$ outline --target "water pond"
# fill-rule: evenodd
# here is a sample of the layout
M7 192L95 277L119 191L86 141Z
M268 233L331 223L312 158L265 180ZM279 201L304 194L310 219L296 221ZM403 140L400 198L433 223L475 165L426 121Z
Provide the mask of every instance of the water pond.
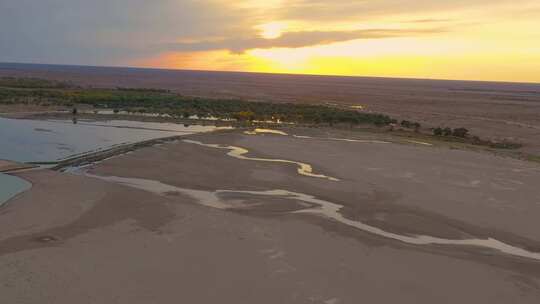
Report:
M0 118L0 160L9 160L19 162L54 162L77 155L109 148L117 145L134 143L149 140L216 130L216 126L206 126L196 125L188 126L171 123L146 122L119 120L98 121L94 120L32 120ZM31 184L12 175L0 174L0 206L16 195L30 188Z
M25 120L0 118L0 158L20 162L44 162L57 161L74 155L112 147L116 145L139 142L152 139L210 131L214 130L216 126L202 126L198 125L188 126L171 123L164 123L112 120L106 121L80 120L75 123L70 120Z

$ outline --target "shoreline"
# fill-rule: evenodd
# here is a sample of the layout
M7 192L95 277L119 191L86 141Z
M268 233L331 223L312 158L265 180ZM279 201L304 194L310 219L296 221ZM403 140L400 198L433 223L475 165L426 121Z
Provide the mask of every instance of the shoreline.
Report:
M518 149L506 148L495 148L483 145L479 145L443 137L438 137L423 133L417 133L412 131L400 130L395 130L391 131L367 125L353 128L342 126L331 126L304 124L272 123L264 122L246 123L218 120L196 119L182 119L158 116L148 116L136 114L103 114L81 113L75 117L82 119L88 119L98 121L125 120L138 122L171 123L181 125L199 125L206 126L213 125L217 127L231 127L236 129L247 130L259 128L281 130L288 132L292 130L306 131L313 130L322 130L329 133L345 133L363 135L367 134L392 140L393 143L408 144L418 144L428 146L438 146L453 149L459 149L493 154L502 157L508 157L540 164L540 155L523 151L522 147ZM19 117L16 112L14 116L0 114L0 117L11 119L46 120L51 119L72 119L74 115L65 111L61 112L57 111L45 111L43 112L32 112Z
M0 182L4 183L1 187L6 187L6 183L9 190L7 193L3 193L3 197L0 196L0 211L11 202L19 196L32 188L32 184L29 180L25 179L13 174L2 172L0 172Z
M35 165L34 165L27 163L21 163L13 161L0 159L0 173L7 173L14 172L27 169L35 168Z
M445 149L461 149L467 151L473 151L477 153L487 153L502 157L509 157L520 160L536 163L540 162L540 157L535 155L525 155L506 150L484 148L480 146L456 143L410 132L385 132L371 128L363 128L355 130L331 127L313 126L270 125L262 123L239 127L231 127L231 130L247 131L261 127L272 128L271 130L284 130L288 132L292 130L302 131L300 133L311 130L324 130L337 133L345 132L362 135L367 134L376 138L382 138L396 144L409 144L433 147L441 147ZM23 170L32 169L41 166L51 166L47 169L59 171L67 167L84 165L89 163L101 161L108 158L134 151L138 149L181 139L194 134L185 134L152 139L113 146L103 150L85 152L80 155L73 155L57 161L32 162L20 163L4 159L4 165L0 159L0 173L11 173ZM96 119L96 121L123 120L142 122L171 123L197 125L203 121L203 125L215 125L217 129L209 132L223 132L222 126L231 126L230 122L206 120L183 120L179 121L172 118L160 117L147 117L140 115L117 115L95 114L83 114L78 117L85 119ZM63 112L33 112L27 116L19 117L0 116L10 119L23 119L36 120L56 118L70 118L71 114ZM283 133L289 136L307 139L311 136ZM326 138L331 140L356 141L353 139Z

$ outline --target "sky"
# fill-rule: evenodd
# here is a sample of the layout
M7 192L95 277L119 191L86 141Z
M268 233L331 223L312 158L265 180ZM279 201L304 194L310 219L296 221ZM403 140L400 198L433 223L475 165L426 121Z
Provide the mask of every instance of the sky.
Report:
M16 62L116 66L128 66L185 69L364 76L540 82L540 1L536 0L300 0L241 0L237 1L207 0L0 0L0 62Z

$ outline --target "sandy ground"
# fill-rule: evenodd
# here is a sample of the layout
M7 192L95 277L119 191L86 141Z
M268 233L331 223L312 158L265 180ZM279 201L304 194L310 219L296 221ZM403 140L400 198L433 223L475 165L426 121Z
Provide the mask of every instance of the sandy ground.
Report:
M5 160L1 160L0 158L0 172L5 172L15 170L26 169L34 167L34 166Z
M346 106L362 106L367 111L387 113L397 118L418 121L429 127L443 126L469 128L473 134L486 138L497 140L506 139L526 144L524 151L540 154L540 84L531 84L405 79L288 75L245 73L185 71L115 68L79 67L40 65L0 64L0 76L27 76L70 81L83 86L106 87L135 87L168 89L187 95L214 97L228 97L277 102L316 103L325 103Z
M8 303L355 303L363 301L374 303L536 303L540 298L540 261L516 257L480 248L454 246L410 245L377 236L318 216L293 214L299 204L250 195L231 195L226 198L231 203L243 202L243 207L227 211L202 206L191 197L178 193L159 195L89 177L46 171L18 173L33 184L33 188L0 209L0 298ZM237 159L226 155L227 151L183 142L177 142L142 149L101 163L89 169L93 174L152 179L177 187L212 191L220 189L241 190L285 189L309 194L344 205L343 213L348 217L401 234L425 234L449 238L493 237L526 249L540 251L540 231L537 220L540 215L540 167L536 164L470 152L415 145L382 144L305 139L276 135L245 135L238 131L189 136L200 142L240 146L250 150L248 156L286 159L311 163L314 171L339 178L335 181L298 175L295 165ZM307 135L325 137L329 135L312 131Z

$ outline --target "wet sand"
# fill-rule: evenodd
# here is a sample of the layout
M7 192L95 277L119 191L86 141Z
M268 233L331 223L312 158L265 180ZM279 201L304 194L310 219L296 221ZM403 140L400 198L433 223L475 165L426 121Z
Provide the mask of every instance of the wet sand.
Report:
M31 168L35 167L32 165L22 163L12 162L14 161L1 160L0 158L0 173L3 172L5 172L19 170Z
M380 144L354 133L322 134L320 130L309 130L297 135L311 138L271 134L252 135L231 131L187 136L188 140L209 144L240 147L249 151L243 156L259 159L279 159L309 164L315 173L338 178L334 180L299 174L297 163L259 161L229 156L228 150L181 141L141 149L86 168L88 174L152 180L170 186L154 193L123 184L87 176L47 171L30 171L17 174L33 183L33 187L0 209L0 293L12 303L177 303L356 303L363 301L374 303L537 303L540 296L540 261L477 246L410 244L350 226L310 212L316 204L288 197L260 195L266 191L280 189L305 194L344 206L340 211L344 218L404 236L424 235L457 240L493 238L530 252L540 252L540 231L537 220L540 215L540 167L536 164L485 154L419 145ZM218 193L220 206L177 188L190 189L199 193ZM329 141L328 138L355 139L351 141Z

